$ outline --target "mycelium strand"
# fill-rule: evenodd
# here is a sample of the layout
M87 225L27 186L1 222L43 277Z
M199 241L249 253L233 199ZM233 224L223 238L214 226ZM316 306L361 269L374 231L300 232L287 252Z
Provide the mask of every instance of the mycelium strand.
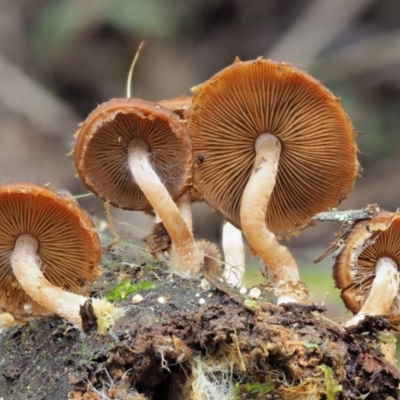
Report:
M256 156L251 175L243 193L240 211L240 218L243 231L248 240L251 247L262 259L267 267L269 281L275 286L279 304L289 302L308 303L307 291L304 284L300 280L297 264L287 247L280 245L274 233L268 230L265 220L267 210L271 195L275 185L281 149L280 141L273 135L265 133L258 137L255 144Z
M128 163L135 180L162 221L170 236L172 242L171 251L171 269L185 277L193 277L198 274L203 260L203 256L196 244L191 230L181 215L177 206L151 165L147 144L143 140L135 139L130 142L128 150Z
M80 314L80 307L84 305L88 299L87 297L73 293L68 292L59 287L54 286L44 277L41 266L41 261L37 253L39 246L39 242L34 236L27 234L22 234L17 238L11 258L11 265L15 276L21 286L28 295L35 301L51 312L60 316L79 329L83 331L82 320ZM118 309L104 299L92 299L94 312L98 323L99 332L103 333L124 313L123 309Z
M368 296L364 304L358 313L348 321L346 322L346 326L356 325L360 321L365 318L366 315L383 315L387 314L399 289L399 272L396 264L390 257L383 257L377 260L375 268L375 276Z

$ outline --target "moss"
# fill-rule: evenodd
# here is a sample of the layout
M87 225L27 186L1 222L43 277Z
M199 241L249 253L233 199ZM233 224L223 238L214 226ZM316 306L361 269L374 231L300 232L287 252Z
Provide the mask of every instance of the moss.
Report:
M87 343L83 343L81 348L79 352L78 350L78 356L80 357L80 361L82 365L86 365L90 363L95 357L95 356Z
M322 365L318 367L323 371L325 380L325 384L327 400L337 400L340 393L342 389L342 385L339 385L335 379L333 371L331 368L325 365Z
M250 299L245 299L244 304L245 307L257 310L260 310L260 307L258 302L254 300Z
M307 349L313 349L313 348L317 349L320 347L317 344L308 342L303 342L303 346Z
M378 336L379 337L379 341L385 344L397 343L396 337L390 332L386 331L383 332L380 332Z
M126 279L121 282L112 290L105 296L108 301L114 301L118 302L122 301L126 299L128 295L134 293L138 291L147 291L156 289L156 285L153 283L145 281L138 282L137 284L133 284L130 279Z
M29 324L31 325L28 325L25 332L28 334L35 333L37 331L38 327L38 326L34 324Z
M154 323L166 323L170 320L168 318L164 317L156 317L151 320L153 324Z

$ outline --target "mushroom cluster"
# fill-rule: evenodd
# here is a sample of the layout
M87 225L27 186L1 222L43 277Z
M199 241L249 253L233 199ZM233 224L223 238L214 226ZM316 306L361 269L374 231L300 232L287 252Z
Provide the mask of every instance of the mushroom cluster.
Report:
M75 162L79 175L88 188L106 202L123 209L155 211L163 226L156 226L150 237L153 253L169 251L171 270L189 278L199 276L210 245L196 243L192 234L191 200L203 200L220 213L227 222L223 229L223 245L227 267L223 275L231 285L240 286L244 272L244 255L241 230L245 235L252 249L266 263L268 280L275 287L278 303L289 302L309 303L308 290L300 279L297 265L289 250L278 242L277 235L288 236L308 226L314 214L336 206L349 192L359 171L354 130L338 99L319 82L291 65L260 59L246 62L236 61L203 84L192 89L193 97L182 97L154 103L134 98L113 99L97 107L82 124L76 136Z
M260 58L244 62L237 60L202 84L192 88L193 97L182 97L154 102L129 97L109 100L95 108L81 125L75 137L74 161L80 178L88 188L106 203L122 209L154 212L161 222L155 225L148 239L153 256L168 253L170 269L186 278L197 278L205 271L217 274L232 286L241 286L245 267L243 233L253 253L258 255L265 265L266 277L275 290L278 304L287 302L310 303L307 288L301 280L297 264L289 249L279 242L280 238L297 234L310 225L314 215L337 206L349 193L360 170L354 129L338 98L313 77L289 64ZM99 275L100 243L94 225L73 199L44 187L26 183L11 183L0 187L0 312L0 329L30 317L56 313L83 331L82 310L90 303L101 332L105 332L124 311L101 299L87 298L91 283ZM400 306L399 282L400 248L400 214L379 211L367 220L358 221L347 231L344 247L334 265L334 277L348 308L356 315L346 325L358 324L365 316L396 312ZM216 245L206 241L196 241L193 234L191 203L204 200L223 217L222 240L226 267L220 271L221 256Z
M204 258L204 253L195 242L191 228L191 222L187 212L182 214L180 208L186 211L190 203L188 188L192 176L193 154L191 141L186 127L176 113L168 108L151 102L132 98L110 100L97 107L84 122L76 135L75 162L79 175L88 188L101 198L117 207L132 210L154 210L162 221L172 241L171 252L171 269L185 276L191 277L196 275ZM176 205L180 198L181 208ZM170 104L174 109L177 104Z

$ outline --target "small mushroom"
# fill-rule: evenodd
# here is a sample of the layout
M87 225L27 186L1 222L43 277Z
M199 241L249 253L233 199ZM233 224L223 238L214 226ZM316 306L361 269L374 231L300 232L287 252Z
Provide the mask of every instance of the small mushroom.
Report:
M372 219L355 222L344 240L344 246L341 252L337 257L333 270L333 275L337 286L341 291L341 296L347 308L356 315L346 322L346 326L355 325L369 315L400 314L399 268L400 264L400 214L382 211L376 213Z
M88 188L105 201L124 209L148 211L154 209L162 221L171 238L171 269L187 277L197 276L204 256L195 243L191 228L182 216L175 201L187 191L192 177L192 146L187 130L175 113L164 107L152 102L132 98L111 100L97 107L84 122L77 134L77 142L75 152L75 162L79 175Z
M17 317L26 317L44 315L51 313L57 314L82 330L81 308L88 300L89 286L99 274L98 264L101 252L99 239L91 220L72 198L44 187L28 183L11 183L0 186L0 247L1 251L0 266L0 308ZM123 314L123 309L117 309L104 299L91 299L99 329L103 334L108 326Z
M246 62L238 60L203 84L192 89L194 95L188 125L194 148L194 154L202 154L205 161L196 165L193 185L202 198L234 225L242 229L252 248L264 261L267 266L269 280L275 287L279 303L291 301L308 303L308 291L300 280L297 264L287 248L279 244L275 234L284 236L298 232L309 224L314 214L337 205L350 191L359 169L353 128L338 99L315 79L289 64L258 59Z

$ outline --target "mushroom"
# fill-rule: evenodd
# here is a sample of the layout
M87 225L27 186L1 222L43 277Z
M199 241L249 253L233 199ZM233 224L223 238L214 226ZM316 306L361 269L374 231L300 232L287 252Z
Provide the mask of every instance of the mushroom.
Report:
M176 98L161 100L156 103L167 108L175 113L179 118L182 123L186 126L188 113L189 113L192 101L192 97L186 96L181 96ZM192 197L189 188L185 193L175 200L178 208L189 229L192 230L193 228L192 215L192 209L191 205L192 201Z
M333 270L333 275L337 286L341 291L341 295L346 307L356 315L346 322L346 326L356 325L368 315L400 314L400 306L399 270L400 262L400 214L382 211L376 213L372 219L364 220L355 222L344 239L343 249L336 259Z
M222 245L224 253L225 268L224 275L225 280L233 287L241 286L243 280L245 269L245 261L243 240L241 231L233 226L230 222L224 221L222 228ZM178 115L183 123L187 124L187 121L192 103L192 97L183 96L176 98L159 101L158 104L162 105L168 108ZM196 197L196 193L188 191L177 200L178 207L183 217L190 227L192 227L192 218L191 201L201 200ZM197 157L197 162L204 162L201 155Z
M179 116L180 117L181 121L186 122L188 115L189 114L192 102L192 97L188 96L180 96L180 97L169 99L162 100L157 102L160 105L169 109Z
M175 201L186 192L192 177L192 146L187 130L175 113L164 107L148 101L131 98L111 100L97 107L82 124L77 134L77 142L75 150L75 163L80 177L89 189L105 201L124 209L149 211L153 209L161 219L172 240L170 266L172 270L186 277L196 276L203 261L203 254L197 247L190 227L180 213Z
M89 299L86 297L91 283L99 274L98 264L101 252L99 239L91 220L72 198L44 187L29 183L11 183L0 186L0 247L1 251L0 264L0 308L17 318L43 315L55 313L82 330L81 309ZM104 299L91 299L94 313L97 319L99 331L103 333L118 318L123 314L123 309L117 309Z
M225 269L223 274L224 278L232 287L237 287L242 285L245 269L245 261L243 240L241 231L228 222L224 221L222 228L222 245L224 253ZM176 98L159 101L157 103L168 108L178 115L183 123L187 125L187 121L192 103L192 97L182 96ZM181 214L191 229L192 227L192 213L191 202L201 200L197 196L195 191L188 191L184 195L179 198L176 202ZM159 230L159 226L155 226L149 238L150 243L155 245L154 239L159 243L160 236L152 234ZM200 154L197 158L197 162L202 163L203 159ZM211 254L216 254L212 250ZM150 246L153 250L155 247Z
M338 99L320 83L304 72L286 63L277 63L270 60L259 59L246 62L236 61L204 83L192 89L194 95L188 125L192 139L195 155L202 154L205 161L196 165L193 185L203 199L222 214L224 218L243 231L251 247L263 260L267 266L269 280L275 286L278 302L308 302L307 288L300 280L297 264L288 249L280 244L275 235L288 236L306 227L314 214L335 206L348 194L359 171L354 130Z

